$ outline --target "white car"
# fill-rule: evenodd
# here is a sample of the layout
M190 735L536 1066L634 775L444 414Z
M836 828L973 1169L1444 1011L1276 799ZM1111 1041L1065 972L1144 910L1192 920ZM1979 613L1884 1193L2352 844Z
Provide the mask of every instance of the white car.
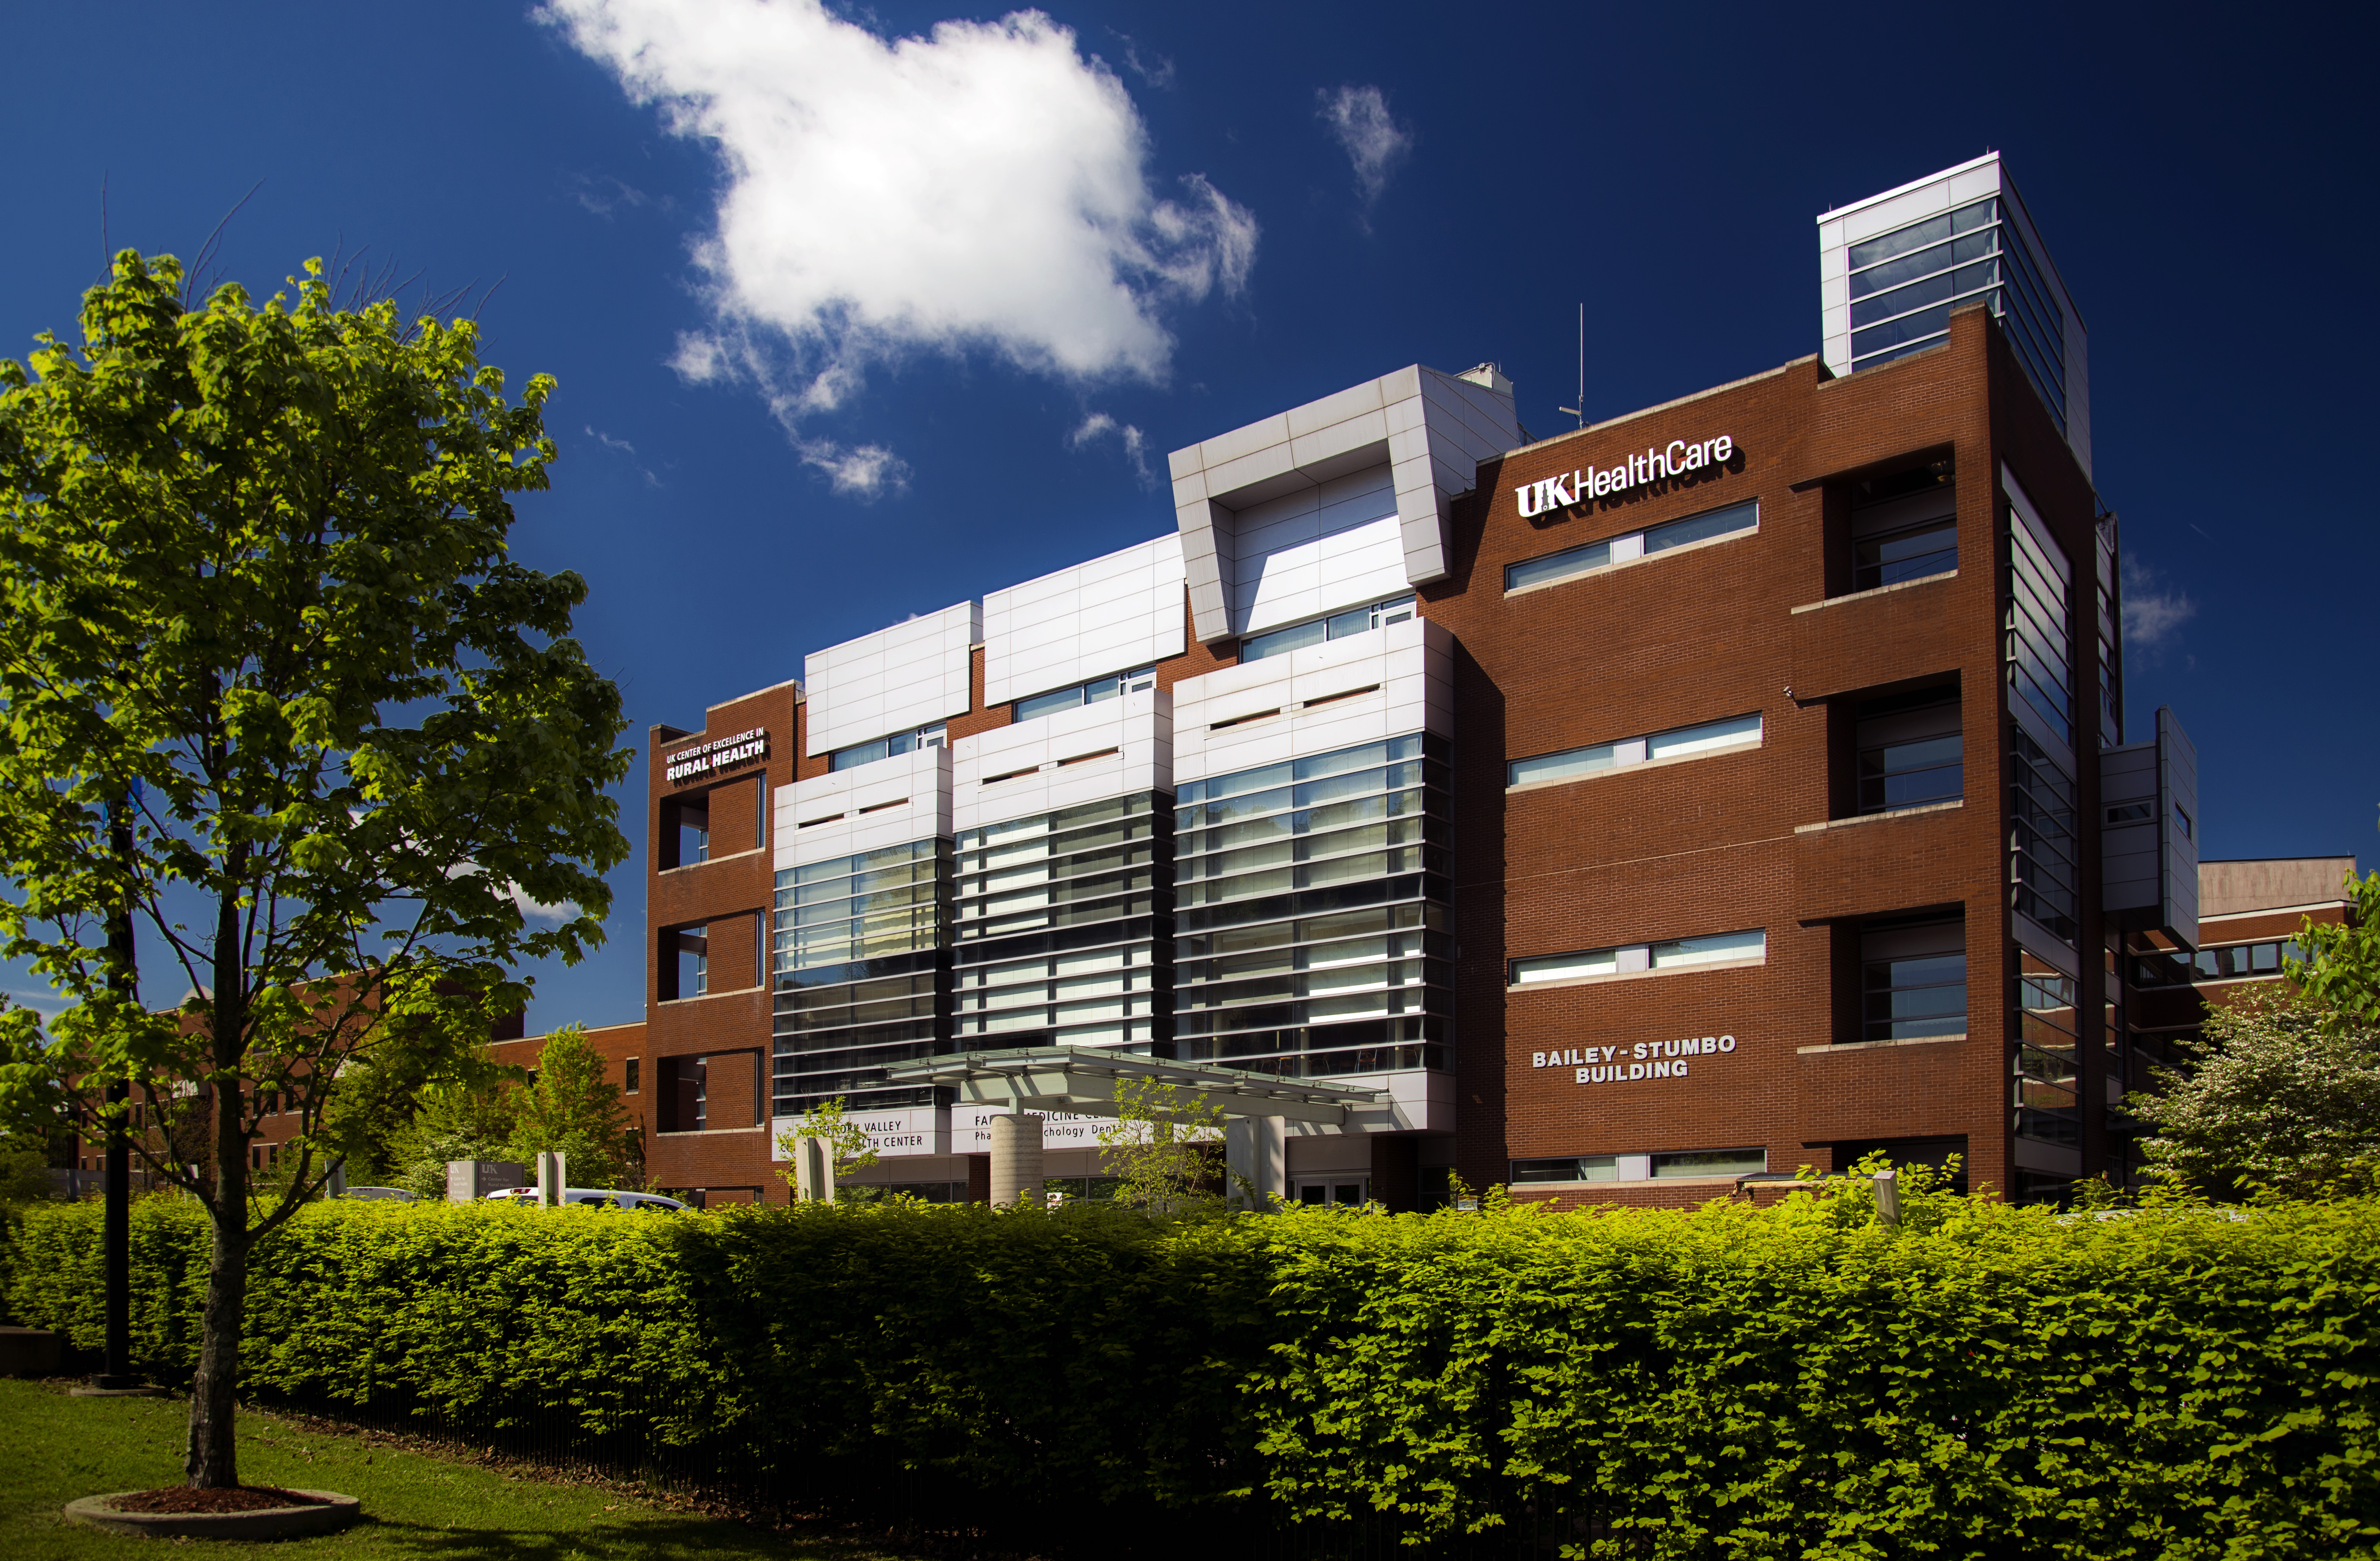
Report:
M350 1186L334 1195L338 1198L363 1201L390 1201L407 1203L417 1201L417 1194L407 1190L377 1186Z
M663 1211L682 1211L688 1206L681 1201L657 1194L618 1190L566 1188L563 1191L565 1205ZM533 1205L538 1202L539 1191L534 1185L498 1190L485 1195L486 1201L498 1201Z

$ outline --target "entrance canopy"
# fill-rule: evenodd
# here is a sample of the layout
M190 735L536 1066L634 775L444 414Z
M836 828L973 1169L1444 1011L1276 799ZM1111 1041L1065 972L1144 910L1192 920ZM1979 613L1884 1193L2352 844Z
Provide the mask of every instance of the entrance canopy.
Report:
M963 1104L1003 1107L1012 1111L1119 1117L1117 1090L1126 1081L1166 1084L1212 1105L1225 1118L1279 1118L1333 1127L1345 1126L1351 1108L1388 1103L1389 1093L1376 1088L1305 1080L1284 1080L1233 1068L1163 1060L1105 1047L1046 1047L953 1055L888 1066L884 1071L888 1083L953 1087Z

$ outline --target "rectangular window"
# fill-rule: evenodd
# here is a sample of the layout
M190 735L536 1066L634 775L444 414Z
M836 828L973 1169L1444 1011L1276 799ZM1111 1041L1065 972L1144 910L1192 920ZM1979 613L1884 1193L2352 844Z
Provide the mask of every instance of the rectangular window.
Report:
M2064 551L2026 505L2012 499L2007 510L2010 563L2005 597L2005 659L2011 695L2022 697L2064 745L2074 746L2075 706L2072 637L2069 615L2070 567Z
M2025 955L2019 980L2020 1037L2013 1060L2013 1103L2018 1134L2070 1145L2079 1140L2076 982Z
M1859 811L1864 815L1961 797L1963 785L1961 706L1957 687L1938 687L1866 700L1858 706L1855 736Z
M2013 908L2071 946L2079 935L2076 859L2075 786L2049 753L2035 743L2021 723L2011 723L2010 757L2010 874Z
M1949 310L1961 301L1980 300L1999 319L2011 346L2063 432L2066 415L2062 315L2041 279L2040 270L2003 202L1988 198L1849 247L1848 257L1853 369L1866 369L1939 343L1948 333Z
M1017 700L1014 704L1014 720L1020 722L1054 712L1097 703L1154 687L1154 666L1091 680L1086 683Z
M903 754L944 746L946 742L946 722L934 722L912 731L837 750L831 755L831 772L840 771Z
M1737 1149L1658 1154L1651 1156L1651 1168L1654 1179L1694 1178L1755 1175L1767 1172L1767 1152L1764 1147Z
M1292 1078L1443 1066L1451 1010L1446 867L1445 740L1417 733L1181 784L1175 793L1175 1020L1177 1055Z
M1517 1159L1511 1162L1510 1180L1515 1185L1534 1183L1613 1181L1618 1180L1617 1157L1613 1156L1587 1156L1531 1159Z
M624 1095L638 1095L640 1090L640 1059L629 1058L624 1062Z
M1949 573L1957 567L1956 488L1954 460L1946 458L1853 484L1850 495L1850 532L1853 552L1852 590L1866 590Z
M1757 531L1759 516L1756 500L1506 566L1505 587L1508 593L1582 576L1621 563L1713 538Z
M2192 959L2192 967L2196 980L2222 980L2279 975L2288 959L2303 959L2302 950L2293 939L2199 950Z
M1914 1039L1963 1035L1968 1031L1967 974L1963 917L1925 921L1883 920L1867 923L1861 933L1863 1023L1858 1038L1868 1041Z
M1240 660L1245 663L1402 622L1415 616L1415 598L1403 596L1304 623L1248 637L1241 641Z
M1755 929L1642 945L1632 945L1512 961L1510 971L1511 985L1521 986L1581 977L1647 971L1676 971L1718 964L1765 961L1765 929Z
M1762 716L1755 713L1669 732L1516 760L1508 763L1508 786L1574 779L1654 759L1692 756L1698 754L1758 745L1762 736Z

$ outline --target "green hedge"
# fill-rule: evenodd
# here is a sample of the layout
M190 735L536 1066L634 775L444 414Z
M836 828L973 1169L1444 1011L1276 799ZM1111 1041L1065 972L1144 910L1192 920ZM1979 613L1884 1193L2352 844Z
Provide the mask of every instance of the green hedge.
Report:
M2073 1217L1937 1199L1888 1232L1856 1199L1802 1198L1779 1210L1548 1216L1526 1211L1386 1217L1312 1210L1162 1228L1102 1210L1019 1215L928 1205L852 1205L661 1217L605 1212L370 1204L313 1208L259 1253L247 1372L255 1389L304 1403L523 1432L559 1425L614 1449L679 1448L784 1488L833 1489L907 1469L945 1490L1050 1503L1264 1507L1309 1519L1377 1519L1420 1543L1528 1523L1600 1553L1675 1556L2329 1556L2373 1552L2380 1529L2380 1204ZM189 1205L151 1199L135 1215L139 1348L150 1371L188 1373L205 1266L205 1228ZM33 1209L13 1235L10 1309L97 1342L95 1205Z

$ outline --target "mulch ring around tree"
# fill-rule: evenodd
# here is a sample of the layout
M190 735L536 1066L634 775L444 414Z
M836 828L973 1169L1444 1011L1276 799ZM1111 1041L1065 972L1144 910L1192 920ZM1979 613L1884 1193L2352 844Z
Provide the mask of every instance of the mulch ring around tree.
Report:
M117 1494L106 1500L109 1508L118 1512L151 1514L219 1513L242 1512L326 1505L319 1496L278 1487L247 1487L207 1489L176 1486Z

